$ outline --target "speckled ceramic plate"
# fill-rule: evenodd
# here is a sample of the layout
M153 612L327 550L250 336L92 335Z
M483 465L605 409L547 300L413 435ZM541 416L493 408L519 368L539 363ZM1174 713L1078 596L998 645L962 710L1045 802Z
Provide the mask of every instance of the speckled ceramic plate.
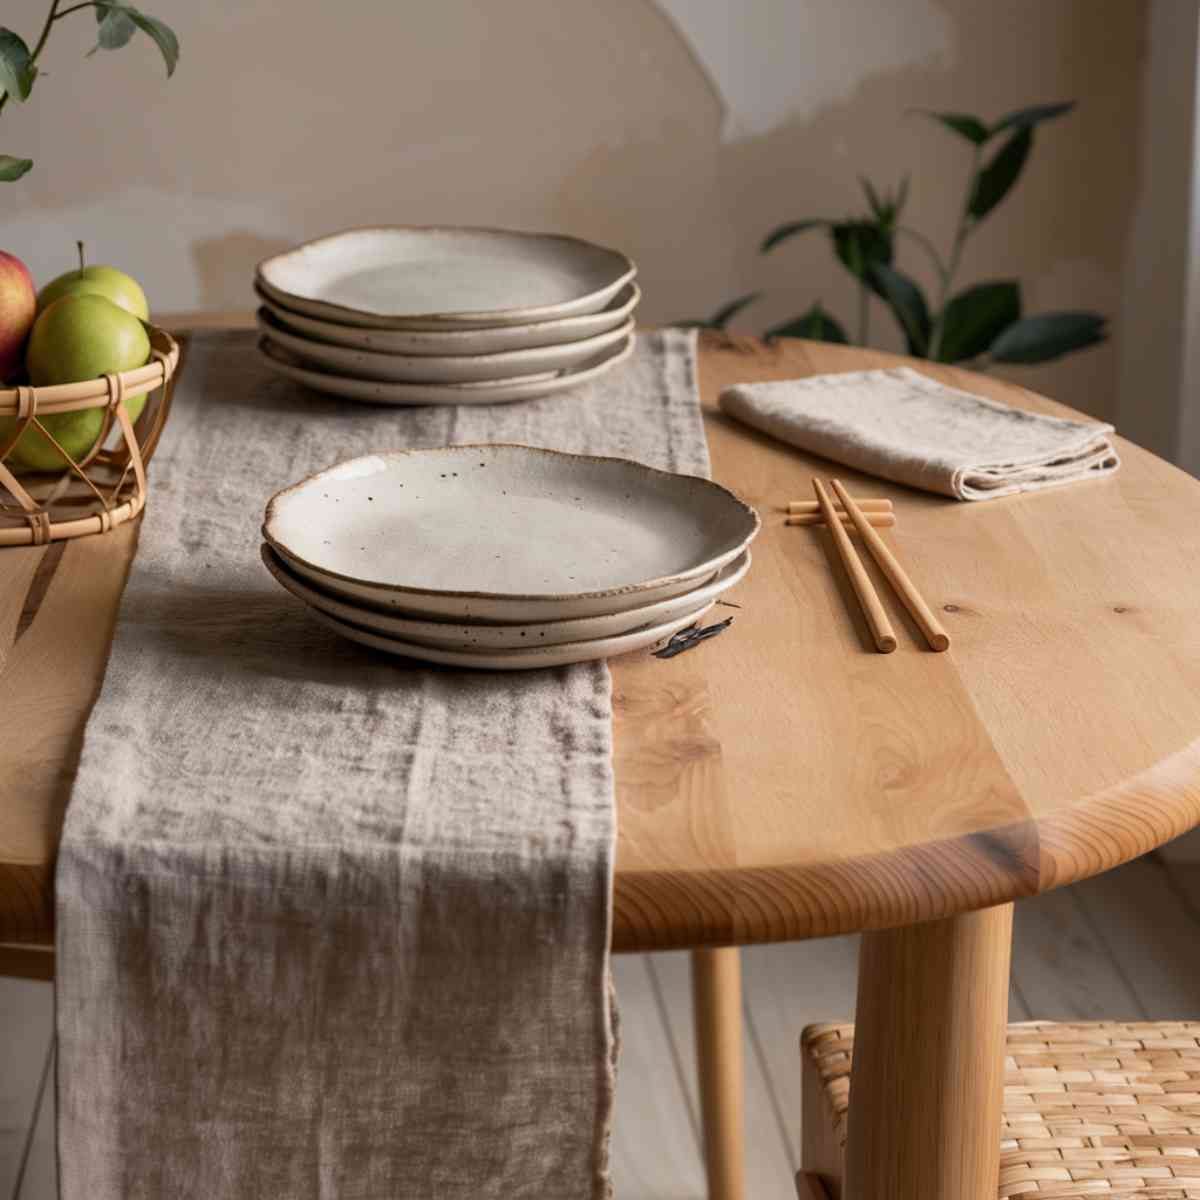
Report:
M493 670L520 670L541 669L610 658L658 646L680 630L702 619L712 607L711 602L691 612L664 623L618 636L521 649L454 650L389 638L332 617L316 609L308 610L315 619L348 639L392 655L449 666Z
M607 332L623 324L632 316L641 296L635 282L629 282L614 298L607 307L597 313L532 323L476 329L416 330L384 330L349 325L296 313L274 300L260 287L255 287L260 299L276 320L295 334L309 339L377 353L440 356L481 355L574 342Z
M391 226L350 230L314 240L259 263L255 281L271 298L298 312L347 324L390 329L462 329L521 324L600 312L635 275L635 266L624 254L572 237L481 228Z
M629 339L634 327L632 318L614 330L571 343L488 354L449 356L410 356L331 345L292 333L281 325L266 308L260 308L257 315L259 329L272 343L288 350L298 359L326 372L360 379L418 383L448 383L491 382L571 369L596 359L606 351Z
M461 383L407 383L361 379L317 369L301 362L288 350L275 344L271 338L260 338L259 346L265 365L271 370L317 391L372 404L404 406L508 403L557 393L596 378L617 366L632 354L636 337L631 335L567 372L549 371L515 378Z
M627 611L676 596L702 585L742 553L760 528L757 513L727 490L707 479L657 470L628 460L577 455L516 445L496 444L378 453L341 463L278 493L268 505L262 534L292 572L349 602L443 620L525 623L571 619Z
M619 613L577 619L528 624L474 624L430 621L405 616L396 611L381 612L350 604L309 585L288 570L284 562L268 545L261 548L264 565L281 586L301 601L332 616L385 637L454 650L522 649L540 645L546 646L619 635L666 622L695 611L737 584L749 569L751 559L748 549L707 584L676 597Z

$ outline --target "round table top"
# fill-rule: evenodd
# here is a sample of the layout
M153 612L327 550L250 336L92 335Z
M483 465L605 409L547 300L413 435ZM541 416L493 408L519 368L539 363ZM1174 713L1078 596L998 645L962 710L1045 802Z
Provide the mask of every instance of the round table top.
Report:
M666 663L641 656L613 662L619 828L613 945L625 950L793 939L913 923L1031 895L1106 870L1170 839L1200 821L1200 484L1164 461L1118 438L1123 467L1113 476L1037 493L967 504L872 479L774 441L721 415L715 407L719 388L732 383L895 365L895 356L832 345L705 338L699 373L714 476L757 507L764 522L749 575L728 597L740 605L730 632ZM901 643L893 654L876 654L825 529L784 526L786 502L812 496L811 476L842 478L857 497L891 496L898 524L882 534L953 638L948 653L931 653L886 585L876 581ZM1016 386L954 368L913 363L942 381L1025 409L1079 416Z
M720 387L733 383L894 365L895 356L820 343L704 338L698 370L714 475L756 506L764 520L750 573L728 597L739 604L731 631L669 661L638 654L612 661L618 835L612 944L629 950L786 940L913 923L1031 895L1100 872L1162 844L1200 820L1200 483L1124 440L1122 469L1106 478L1043 493L965 504L873 480L807 455L723 417L715 407ZM2 943L49 940L54 857L86 717L103 675L118 599L136 544L136 522L101 538L0 551L0 703L21 715L0 746L0 968L38 973ZM886 586L879 587L901 644L891 655L876 654L825 530L783 525L786 502L810 496L812 474L843 478L858 497L892 496L899 523L882 534L940 616L954 642L947 654L930 653ZM1070 411L1003 381L916 362L935 378L1018 406L1065 414Z

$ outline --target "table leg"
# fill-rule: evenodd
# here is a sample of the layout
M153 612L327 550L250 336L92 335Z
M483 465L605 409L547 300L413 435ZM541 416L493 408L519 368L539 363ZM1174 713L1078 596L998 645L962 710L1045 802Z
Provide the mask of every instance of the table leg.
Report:
M709 1200L742 1200L744 1193L744 1085L740 956L737 948L700 949L692 952L692 984L706 1170Z
M856 1020L843 1200L994 1200L997 1195L1004 1055L1011 950L1012 904L910 927L865 934L861 945Z

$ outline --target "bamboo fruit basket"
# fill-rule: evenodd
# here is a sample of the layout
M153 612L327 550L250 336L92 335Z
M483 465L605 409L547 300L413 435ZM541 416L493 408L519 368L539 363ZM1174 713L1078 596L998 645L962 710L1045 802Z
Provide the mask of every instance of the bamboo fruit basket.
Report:
M35 545L106 532L133 519L143 510L147 495L147 468L169 413L173 376L179 361L179 346L167 332L150 326L151 358L143 367L82 382L38 388L23 386L0 390L0 417L17 417L17 425L0 439L0 546ZM68 456L38 418L89 409L105 409L101 434L87 457L77 461ZM60 471L16 475L4 459L29 424L39 429L63 454L64 466ZM123 402L144 395L149 397L136 423L131 421ZM114 426L119 427L121 438L108 445Z

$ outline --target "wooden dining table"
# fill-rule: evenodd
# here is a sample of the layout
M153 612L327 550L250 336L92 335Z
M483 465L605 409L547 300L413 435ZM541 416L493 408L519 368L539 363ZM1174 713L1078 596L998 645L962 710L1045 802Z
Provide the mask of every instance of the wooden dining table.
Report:
M1102 480L981 503L962 503L868 478L770 439L721 415L716 396L727 384L896 365L896 356L838 345L703 335L698 376L714 477L755 506L764 520L748 577L729 595L734 625L724 635L665 662L644 653L612 660L618 841L612 947L620 952L691 948L710 1196L726 1200L742 1196L740 982L737 946L863 932L844 1194L850 1200L990 1200L995 1196L1013 902L1099 873L1155 848L1200 821L1200 483L1121 438L1122 470ZM102 681L117 607L138 539L136 522L104 535L0 554L0 973L52 978L54 857L89 711ZM953 640L948 653L931 653L906 613L878 580L900 647L877 654L825 528L785 525L787 502L812 496L812 476L842 478L855 496L892 498L898 522L883 533ZM1079 415L1010 383L946 366L912 363L937 379L1036 412ZM226 328L251 318L221 316Z

